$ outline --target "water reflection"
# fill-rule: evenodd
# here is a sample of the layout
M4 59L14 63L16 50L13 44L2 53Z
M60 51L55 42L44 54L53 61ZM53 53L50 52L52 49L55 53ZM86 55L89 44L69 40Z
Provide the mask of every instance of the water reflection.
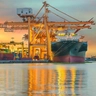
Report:
M73 66L70 67L62 65L46 64L15 64L11 65L10 64L6 65L0 65L0 96L88 96L86 90L87 86L86 80L87 80L86 76L87 77L85 68L81 68Z
M52 69L52 65L49 66L51 66L49 69L48 66L45 66L45 68L41 66L40 68L40 66L36 68L33 69L32 67L30 68L29 69L29 96L37 95L38 96L81 96L86 95L86 93L84 89L86 88L86 74L85 70L77 69L75 67L67 68L63 66L55 66L55 68L53 68ZM31 65L29 66L33 66L35 65Z

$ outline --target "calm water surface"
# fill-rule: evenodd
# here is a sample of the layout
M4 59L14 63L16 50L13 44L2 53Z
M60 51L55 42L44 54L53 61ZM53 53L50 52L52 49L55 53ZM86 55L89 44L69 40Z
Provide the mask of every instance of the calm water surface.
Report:
M0 64L0 96L96 96L96 62L91 62L93 63L79 64L59 64L61 63L56 64L50 63L46 64L42 63L34 64L35 63L29 64Z

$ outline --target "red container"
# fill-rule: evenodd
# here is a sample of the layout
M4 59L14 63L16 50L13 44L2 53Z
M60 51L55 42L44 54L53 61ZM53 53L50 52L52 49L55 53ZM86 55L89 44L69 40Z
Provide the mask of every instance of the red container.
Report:
M3 53L3 57L2 60L13 60L14 59L14 55L11 53Z
M0 59L1 61L3 57L3 53L0 53Z

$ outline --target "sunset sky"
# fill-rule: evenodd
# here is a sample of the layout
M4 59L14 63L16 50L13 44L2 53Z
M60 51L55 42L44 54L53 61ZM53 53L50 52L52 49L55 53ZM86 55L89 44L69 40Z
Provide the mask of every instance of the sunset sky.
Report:
M48 3L58 9L81 21L87 21L93 17L94 17L93 20L96 24L96 0L46 0L47 2ZM4 23L6 21L14 21L14 22L18 21L22 21L22 20L17 14L17 8L32 8L33 10L33 15L34 13L35 15L42 6L42 2L45 0L0 0L0 23ZM78 32L78 34L84 35L85 37L83 41L87 41L88 43L88 50L86 56L96 55L96 25L91 25L92 29L83 29ZM3 42L10 41L12 37L14 37L14 41L21 41L23 36L23 34L27 33L27 31L21 30L16 31L12 32L5 32L3 31L5 30L0 28L0 42ZM52 19L56 17L50 17Z

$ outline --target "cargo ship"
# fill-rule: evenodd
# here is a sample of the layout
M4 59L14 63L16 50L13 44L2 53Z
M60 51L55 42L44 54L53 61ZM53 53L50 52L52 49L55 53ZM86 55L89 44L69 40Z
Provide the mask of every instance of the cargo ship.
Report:
M85 61L85 54L87 50L88 45L87 42L83 42L83 40L81 43L80 39L84 36L81 36L77 34L73 33L70 33L66 32L68 33L59 32L56 36L57 41L56 42L52 42L51 47L52 47L51 50L52 48L53 57L53 61L56 62L64 62L75 63L79 62L77 63L81 63Z

